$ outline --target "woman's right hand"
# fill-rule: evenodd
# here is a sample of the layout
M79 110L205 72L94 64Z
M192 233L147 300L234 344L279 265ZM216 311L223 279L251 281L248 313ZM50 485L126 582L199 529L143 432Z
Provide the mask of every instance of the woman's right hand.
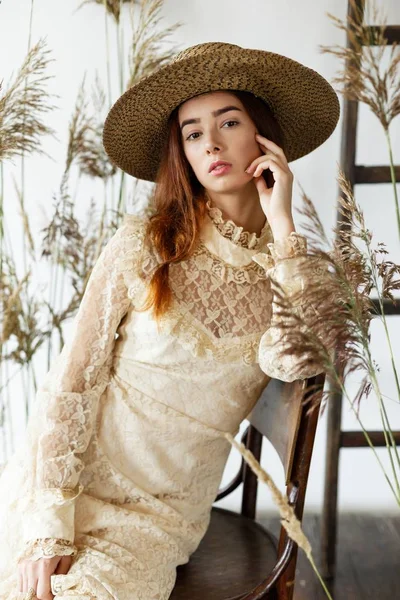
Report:
M36 591L36 600L53 600L54 596L51 591L51 582L50 577L54 574L67 574L70 568L72 561L72 556L68 555L66 556L55 556L51 558L42 558L35 560L31 560L27 559L23 560L18 563L19 592L27 593L30 587Z

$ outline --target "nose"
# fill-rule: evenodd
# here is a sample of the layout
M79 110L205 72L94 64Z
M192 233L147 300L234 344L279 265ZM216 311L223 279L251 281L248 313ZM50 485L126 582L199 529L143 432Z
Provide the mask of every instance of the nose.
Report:
M208 144L206 148L207 150L207 152L218 152L222 149L221 148L219 145Z
M205 145L206 150L208 153L218 151L220 151L222 147L222 143L218 136L218 132L214 131L210 131L209 133L204 135Z

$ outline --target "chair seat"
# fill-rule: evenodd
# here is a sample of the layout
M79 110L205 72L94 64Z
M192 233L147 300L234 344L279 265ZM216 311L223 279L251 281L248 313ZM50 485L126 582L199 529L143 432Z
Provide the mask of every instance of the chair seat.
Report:
M177 580L169 600L226 600L242 594L249 591L269 575L276 563L278 541L275 536L253 520L235 512L217 507L212 507L210 525L197 550L192 554L188 563L177 566Z

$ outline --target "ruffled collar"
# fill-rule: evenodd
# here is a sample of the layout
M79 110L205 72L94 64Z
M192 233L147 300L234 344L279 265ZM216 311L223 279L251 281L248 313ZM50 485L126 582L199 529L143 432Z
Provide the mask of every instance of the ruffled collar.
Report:
M244 230L242 226L238 226L230 219L224 219L222 212L219 208L211 204L211 200L207 200L206 205L209 215L215 226L221 234L223 236L235 244L248 249L256 249L264 242L266 238L269 238L273 235L267 219L258 238L254 231L253 233Z
M273 242L273 236L271 228L267 220L258 238L255 233L250 233L243 230L243 227L237 225L231 220L224 219L220 209L211 205L211 201L207 201L207 207L206 218L203 224L200 236L202 242L214 256L217 256L225 262L236 267L243 267L253 263L252 257L260 252L267 251L268 243Z

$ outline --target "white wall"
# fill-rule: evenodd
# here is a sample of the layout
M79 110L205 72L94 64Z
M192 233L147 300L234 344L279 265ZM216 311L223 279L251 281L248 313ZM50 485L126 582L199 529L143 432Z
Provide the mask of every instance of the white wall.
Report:
M344 44L344 34L326 17L328 12L344 19L348 0L302 0L284 0L277 3L270 0L221 0L217 2L209 0L166 0L163 11L165 27L181 20L183 25L174 36L175 43L181 47L207 41L224 41L284 54L318 71L331 82L340 66L334 56L320 53L319 45ZM74 14L79 1L34 0L32 44L45 35L55 60L50 69L55 76L49 84L50 89L61 97L56 101L60 109L48 116L48 121L57 131L60 142L48 138L44 143L44 149L55 159L52 163L47 157L33 156L26 161L26 204L32 219L32 227L38 234L51 214L52 194L57 190L63 168L67 128L79 85L85 72L91 82L97 70L102 81L106 83L106 60L103 7L92 3ZM294 206L300 206L299 182L316 205L326 230L330 233L335 221L335 201L338 193L336 182L342 119L333 134L319 149L290 165L295 177ZM339 509L354 509L395 510L396 504L370 449L348 449L341 451L339 491ZM30 7L30 0L2 0L0 7L0 78L7 84L9 77L21 64L27 50ZM358 186L356 196L364 208L367 221L376 242L386 242L392 260L399 262L400 255L391 185ZM388 164L388 154L382 130L377 120L366 107L361 106L360 113L357 159L360 164ZM382 389L388 398L387 407L393 428L400 428L400 416L386 342L381 327L375 321L372 327L372 347L375 360L379 363ZM326 413L320 419L317 433L305 510L321 510L325 459ZM19 182L20 164L17 160L14 166L7 164L5 168L5 199L9 228L20 232L12 174ZM366 428L381 429L376 399L372 395L362 401L361 418ZM275 452L269 444L264 444L262 462L283 490L283 474ZM84 208L92 196L102 198L103 189L87 179L79 182L79 197ZM400 23L400 4L395 0L379 1L377 6L385 8L389 23ZM390 319L390 328L398 368L400 351L399 320ZM239 452L232 450L223 479L223 485L232 477L240 462ZM391 127L392 142L395 162L400 163L399 118ZM112 53L113 101L119 96L116 68L115 36L110 39ZM343 429L360 429L347 402L343 412ZM259 508L274 510L268 489L262 483L259 490ZM218 505L238 509L240 505L239 490ZM385 449L378 449L376 453L389 471L390 466ZM360 376L349 380L349 392L354 394ZM129 21L125 19L125 43L129 38ZM299 216L294 211L297 229L301 231ZM13 234L14 243L18 245L18 235Z

